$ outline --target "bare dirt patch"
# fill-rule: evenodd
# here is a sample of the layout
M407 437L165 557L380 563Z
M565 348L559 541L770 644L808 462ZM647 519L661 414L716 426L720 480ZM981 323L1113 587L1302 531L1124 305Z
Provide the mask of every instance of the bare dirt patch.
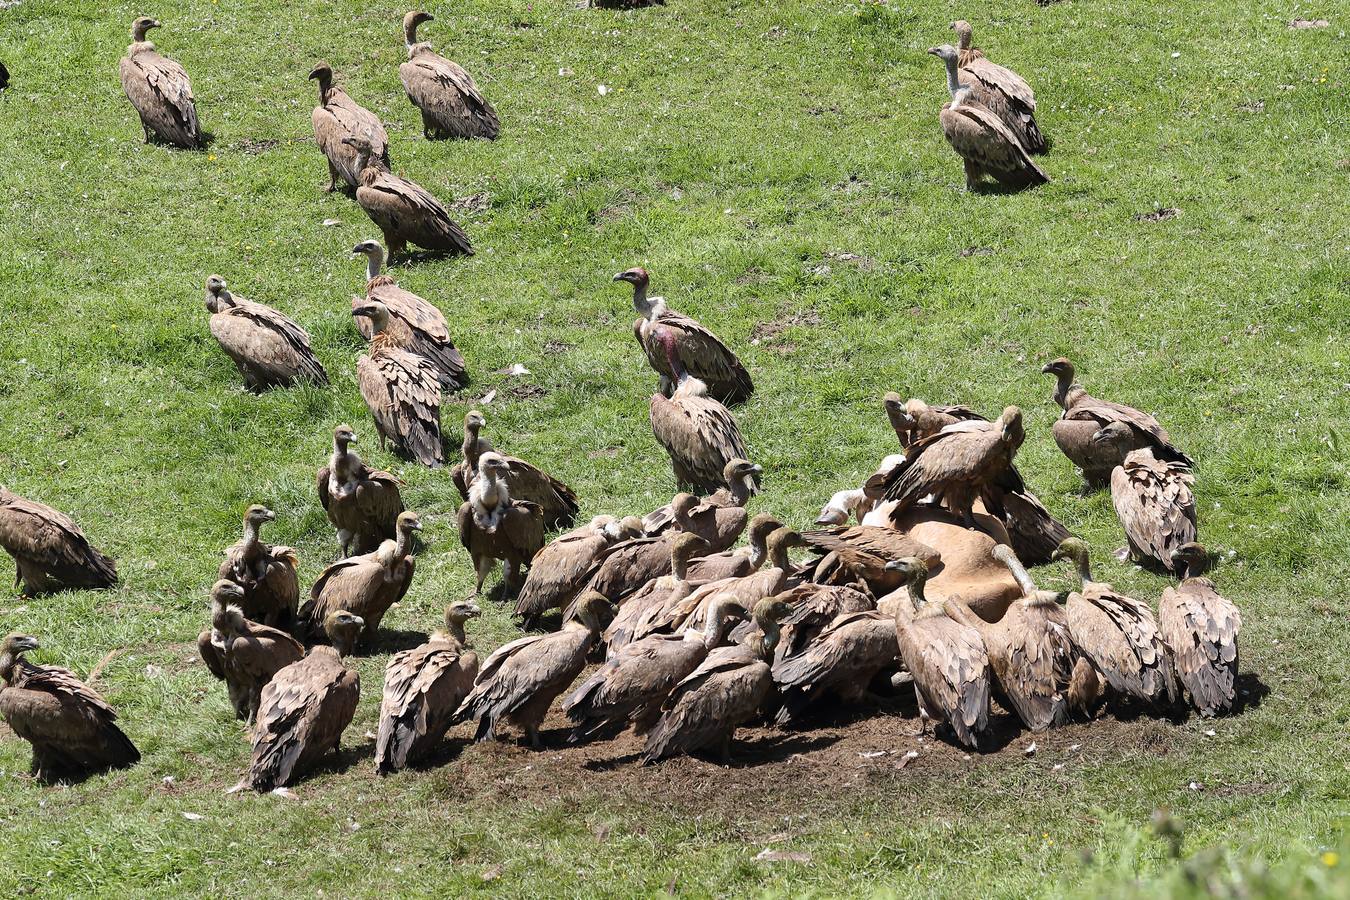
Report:
M469 213L482 213L491 207L491 195L484 190L452 201L451 207L457 210Z
M1148 213L1137 214L1134 219L1141 222L1155 222L1168 220L1176 217L1180 215L1182 210L1178 208L1168 207L1164 207Z
M536 400L545 396L548 394L548 389L540 385L534 384L521 384L512 386L506 389L506 393L514 399L528 401Z
M795 345L781 339L782 333L791 327L815 327L821 325L822 319L818 312L812 308L781 318L756 324L751 332L751 344L764 346L771 351L784 354L789 353L796 349Z
M271 139L258 140L244 139L236 145L237 149L246 154L251 155L260 155L278 146L280 141Z

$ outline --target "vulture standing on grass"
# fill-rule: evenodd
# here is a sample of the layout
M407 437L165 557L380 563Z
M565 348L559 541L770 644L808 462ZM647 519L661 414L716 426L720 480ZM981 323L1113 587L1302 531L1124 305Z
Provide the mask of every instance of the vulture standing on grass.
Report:
M277 672L262 693L252 737L252 762L242 785L263 793L291 784L295 778L313 769L327 754L338 751L342 734L355 715L360 693L360 676L342 662L363 625L360 618L343 609L329 613L324 625L333 646L316 646L303 659Z
M316 143L327 159L330 179L326 192L336 191L339 179L352 189L358 187L360 172L357 153L351 145L343 142L345 137L365 137L371 142L372 156L387 170L391 168L388 150L388 136L382 123L378 117L352 100L346 92L333 84L333 71L327 62L318 62L307 77L318 82L319 105L314 108L311 117Z
M1025 188L1047 183L1049 179L1014 133L995 112L977 102L971 82L961 83L958 75L957 50L950 45L943 45L926 51L944 60L946 66L948 87L952 100L941 109L940 120L946 140L963 160L968 191L979 190L982 177L991 176L1001 185L1011 188Z
M236 297L228 290L225 280L217 274L207 278L205 306L210 313L209 328L221 347L234 362L243 377L247 389L256 393L274 386L289 386L300 380L307 380L319 385L328 385L327 373L311 349L309 334L293 320L271 307Z
M375 758L376 772L383 775L401 770L427 756L440 742L451 724L454 714L473 686L478 669L478 656L468 646L465 631L466 620L482 615L479 607L471 601L455 601L448 606L445 615L445 631L434 633L426 644L393 655L386 667Z
M729 764L731 744L736 728L760 714L774 687L769 661L779 638L779 622L791 611L787 604L773 599L764 599L755 604L752 615L760 630L741 644L713 650L697 668L677 684L664 706L664 712L648 734L640 762L645 765L673 756L704 750L718 750L723 764Z
M397 478L388 472L368 468L357 454L348 448L358 440L349 424L335 427L333 449L327 465L319 469L316 475L317 492L330 521L336 529L342 557L372 552L384 541L397 539L396 523L398 515L404 511Z
M371 142L366 136L341 138L341 142L353 148L356 154L359 173L359 185L356 190L356 200L370 218L381 230L385 244L392 256L404 255L408 242L435 253L454 253L472 255L473 251L468 237L442 204L421 186L386 169L375 159Z
M978 750L986 741L989 723L991 682L989 657L979 631L963 623L949 612L945 600L930 601L925 597L926 565L916 557L891 561L887 566L903 575L908 589L907 601L893 605L899 653L913 680L922 729L927 734L929 722L946 723L963 746Z
M669 398L686 373L706 384L710 396L728 404L743 402L753 393L754 387L750 376L736 355L714 334L692 318L669 309L662 297L648 297L649 275L645 269L636 267L615 275L613 280L627 282L633 286L633 305L641 316L634 324L634 335L652 367L660 377L659 393Z
M225 550L225 559L220 566L218 578L238 585L242 592L240 599L228 601L238 605L247 618L266 626L288 630L292 628L299 600L298 561L294 547L268 545L259 540L261 525L275 520L275 513L263 506L254 504L245 513L243 534L239 542Z
M535 554L517 600L514 614L523 619L522 627L528 630L534 628L541 617L551 610L564 608L574 600L596 570L607 552L620 537L619 522L611 516L597 516L586 525L555 538Z
M876 596L894 590L902 583L902 576L886 568L887 561L907 557L919 557L929 566L937 565L941 557L937 550L901 531L873 526L839 526L833 528L804 532L805 545L822 556L811 565L810 580L821 584L846 585L862 580Z
M243 589L232 581L220 580L212 587L212 628L202 632L198 639L199 654L210 672L225 683L230 701L237 718L251 724L256 716L263 688L277 672L304 657L304 647L285 631L249 620L240 605L245 597Z
M1026 81L1014 72L987 59L981 50L972 47L972 30L970 24L962 19L951 23L951 28L958 34L958 59L961 75L967 76L976 92L976 99L997 114L1030 154L1042 154L1048 151L1047 142L1038 127L1034 116L1036 104L1034 93Z
M541 750L539 728L552 701L570 685L585 667L587 656L599 637L603 618L611 608L605 598L593 592L589 592L579 600L576 618L566 622L560 631L517 639L498 648L484 662L472 691L455 715L455 721L479 719L476 741L493 739L498 722L503 719L524 729L530 746Z
M1064 541L1055 553L1055 559L1072 561L1080 581L1079 589L1069 594L1065 610L1072 639L1099 675L1114 691L1150 704L1162 704L1175 699L1176 685L1171 658L1152 610L1146 604L1117 592L1110 584L1094 581L1091 576L1088 545L1080 539L1072 538Z
M898 651L896 622L893 617L874 610L864 610L840 615L805 648L773 665L773 677L782 699L774 721L781 726L797 723L808 710L819 705L822 698L831 697L845 704L856 704L863 700L872 681L883 670L895 667Z
M636 576L630 580L636 586L621 597L616 614L604 633L604 640L610 655L649 631L649 623L689 595L695 587L689 571L692 557L707 551L707 543L694 534L676 533L660 538L643 538L641 558L645 559L653 552L664 552L666 560L665 572L644 580L638 585ZM608 597L599 587L610 587L611 580L601 579L598 572L590 585L591 590Z
M300 612L300 618L308 622L312 631L317 629L333 611L346 610L363 620L361 643L368 646L373 642L382 619L390 607L406 595L415 572L415 560L411 557L414 534L423 530L417 513L406 511L399 515L396 524L397 540L383 542L374 552L344 559L327 567L312 586L309 599Z
M1195 499L1191 487L1195 479L1190 469L1182 463L1157 459L1151 447L1125 452L1131 437L1123 423L1113 423L1094 436L1094 441L1113 443L1124 459L1111 475L1111 494L1113 505L1127 538L1127 548L1117 552L1118 557L1131 559L1142 564L1170 570L1173 562L1172 552L1197 538Z
M579 498L569 486L530 463L509 455L497 453L507 467L506 480L512 497L537 504L541 508L546 528L571 527L580 508ZM467 500L471 486L477 474L479 457L483 454L494 450L492 443L480 434L487 421L481 411L472 410L465 415L461 462L452 467L451 476L462 497Z
M424 127L424 135L428 140L481 138L491 140L498 136L500 128L497 112L482 95L472 77L460 66L434 52L428 43L416 41L416 30L419 24L435 20L431 13L412 11L405 15L403 23L408 60L400 65L399 72L409 100L421 111Z
M659 393L652 395L650 402L650 421L654 437L666 450L671 460L676 481L707 493L712 493L725 486L725 473L728 463L735 459L748 457L748 452L735 418L723 404L707 396L705 383L693 377L683 377L671 399Z
M386 332L390 318L388 310L381 302L367 302L353 308L352 316L370 318L373 332L367 352L358 358L357 373L361 393L372 414L383 447L387 440L422 464L434 468L443 464L444 458L440 427L441 395L438 370L429 359L399 347L397 340Z
M469 498L458 509L457 522L462 545L469 551L476 573L476 592L481 593L484 582L498 560L503 561L503 581L508 592L520 587L525 576L524 570L544 545L545 531L541 507L529 501L514 499L511 495L507 479L509 467L504 458L494 452L486 452L478 460L478 474L469 491Z
M711 527L703 523L710 520L717 522L720 530L727 530L727 526L720 523L734 524L746 514L736 510L743 510L750 498L758 492L758 479L762 472L762 467L747 460L738 458L729 461L723 469L723 480L726 486L705 497L687 512L686 521L677 523L674 506L674 501L649 513L642 518L644 534L655 535L674 527L689 531L689 521L699 523L694 527L701 528Z
M0 714L15 734L29 742L32 748L31 772L38 780L47 782L134 765L141 759L138 750L116 724L117 714L104 699L69 670L61 667L35 665L23 659L23 654L37 650L40 645L34 637L11 633L0 646Z
M1056 377L1054 399L1064 411L1052 428L1052 434L1061 451L1081 470L1087 487L1101 486L1109 480L1113 471L1123 460L1125 454L1112 442L1099 442L1092 440L1099 431L1117 422L1129 431L1130 440L1124 447L1125 452L1137 449L1152 448L1157 459L1193 466L1191 458L1174 446L1167 432L1154 417L1128 406L1091 397L1082 386L1074 381L1075 368L1069 360L1061 357L1043 365L1041 372Z
M1172 652L1175 671L1192 703L1202 716L1211 717L1231 709L1235 698L1235 685L1239 661L1237 638L1241 623L1241 616L1236 606L1218 593L1212 580L1204 576L1210 558L1202 545L1191 541L1172 552L1173 567L1182 580L1177 586L1166 589L1161 597L1159 622L1163 637Z
M464 358L450 338L447 319L439 309L424 299L399 287L390 275L382 273L384 249L376 240L365 240L353 247L352 255L365 255L367 262L366 293L364 299L353 294L352 303L353 309L372 302L382 303L389 312L389 321L385 331L394 346L426 358L436 367L438 380L443 391L457 391L465 387L469 381ZM356 318L356 325L364 337L370 339L374 334L373 323L363 318Z
M200 149L205 145L204 136L199 123L188 75L180 64L161 55L146 37L147 30L160 27L158 20L140 16L132 24L133 42L119 64L120 80L125 93L139 115L147 143L154 141L190 150Z
M21 497L0 485L0 544L16 563L15 586L22 586L22 594L30 596L68 589L101 589L113 587L118 580L114 561L91 545L81 529L66 515L44 504Z

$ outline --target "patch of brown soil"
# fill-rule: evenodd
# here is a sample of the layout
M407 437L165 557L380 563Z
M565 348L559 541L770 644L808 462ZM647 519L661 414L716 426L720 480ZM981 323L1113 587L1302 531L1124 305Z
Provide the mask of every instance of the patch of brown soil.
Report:
M1165 207L1149 213L1138 214L1134 217L1136 221L1147 222L1156 222L1171 219L1181 214L1180 208Z
M773 342L781 333L789 328L799 326L812 327L819 326L823 320L817 311L812 308L799 313L794 313L786 317L756 324L752 330L752 344Z
M482 213L491 207L491 195L484 190L452 201L450 205L454 209L470 213Z

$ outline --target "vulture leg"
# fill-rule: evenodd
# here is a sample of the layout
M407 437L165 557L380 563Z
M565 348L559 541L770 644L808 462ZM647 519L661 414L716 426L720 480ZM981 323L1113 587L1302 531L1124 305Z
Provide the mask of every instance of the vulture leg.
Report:
M968 160L964 160L964 166L967 191L974 192L978 190L981 178L981 173L979 167L972 161Z
M476 584L476 593L481 594L484 582L486 581L491 571L494 561L490 556L481 556L474 560L477 579Z
M475 735L475 742L481 742L495 739L494 728L494 721L491 716L484 716L480 719L478 728Z
M330 181L328 185L324 190L325 193L331 193L335 191L337 187L337 182L339 174L330 160L328 163L328 168L330 176Z
M527 725L526 730L527 738L532 749L537 750L544 749L539 734L538 726L534 725Z
M724 767L729 767L731 764L731 753L732 737L729 733L724 738L721 744L720 752L721 762Z

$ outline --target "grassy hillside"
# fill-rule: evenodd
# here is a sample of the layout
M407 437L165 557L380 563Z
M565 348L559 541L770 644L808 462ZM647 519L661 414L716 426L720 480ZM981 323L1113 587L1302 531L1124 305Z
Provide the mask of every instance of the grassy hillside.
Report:
M991 4L688 0L630 14L577 9L571 0L465 0L441 7L422 37L472 71L504 121L497 143L429 144L398 80L401 7L353 2L101 4L30 0L0 12L0 54L14 80L0 99L0 481L69 512L120 562L121 588L31 601L0 595L0 624L42 637L40 659L87 672L116 649L98 681L146 758L136 769L49 789L27 779L28 746L0 731L0 890L53 896L500 893L508 895L801 894L998 895L1223 890L1347 895L1347 596L1350 235L1343 21L1296 31L1289 20L1331 17L1333 4L998 0ZM628 744L535 754L513 745L461 748L468 729L455 729L442 766L378 781L363 734L374 727L387 654L435 625L443 604L472 590L472 570L452 525L458 499L446 473L405 465L379 450L353 374L361 342L347 312L364 270L346 251L377 232L349 198L321 193L327 172L311 137L312 61L327 58L350 94L388 122L395 168L454 204L478 254L397 269L399 282L445 309L475 382L443 410L447 436L486 393L490 437L575 486L587 515L647 511L676 489L646 420L653 378L632 339L629 295L609 275L646 264L657 292L719 332L749 364L759 391L737 414L767 479L756 506L805 527L829 493L857 483L894 444L879 403L886 389L993 412L1016 402L1028 413L1021 467L1048 507L1093 544L1099 577L1152 601L1167 582L1109 558L1121 536L1107 495L1084 497L1048 432L1056 412L1040 363L1066 353L1092 391L1156 412L1197 461L1202 539L1223 555L1215 580L1243 610L1244 712L1216 722L1099 721L973 759L913 737L916 721L891 712L785 738L756 730L731 770L690 759L637 771ZM306 586L336 551L312 484L334 424L344 420L366 437L363 454L403 476L428 538L410 597L384 621L391 634L377 654L356 660L365 690L339 765L297 786L298 800L226 795L249 756L222 689L192 657L210 583L247 503L263 501L279 513L268 539L299 547ZM936 122L945 94L940 63L924 53L958 16L973 20L977 44L1035 86L1052 184L1022 195L970 195ZM201 287L210 272L303 322L335 384L250 396L208 332ZM137 14L163 21L151 39L188 68L212 147L202 154L146 147L115 70ZM1183 824L1184 872L1147 824L1160 805ZM517 634L505 609L494 605L473 633L481 653ZM1067 585L1067 572L1041 569L1042 584ZM762 849L810 858L757 862ZM517 362L533 375L493 374Z

